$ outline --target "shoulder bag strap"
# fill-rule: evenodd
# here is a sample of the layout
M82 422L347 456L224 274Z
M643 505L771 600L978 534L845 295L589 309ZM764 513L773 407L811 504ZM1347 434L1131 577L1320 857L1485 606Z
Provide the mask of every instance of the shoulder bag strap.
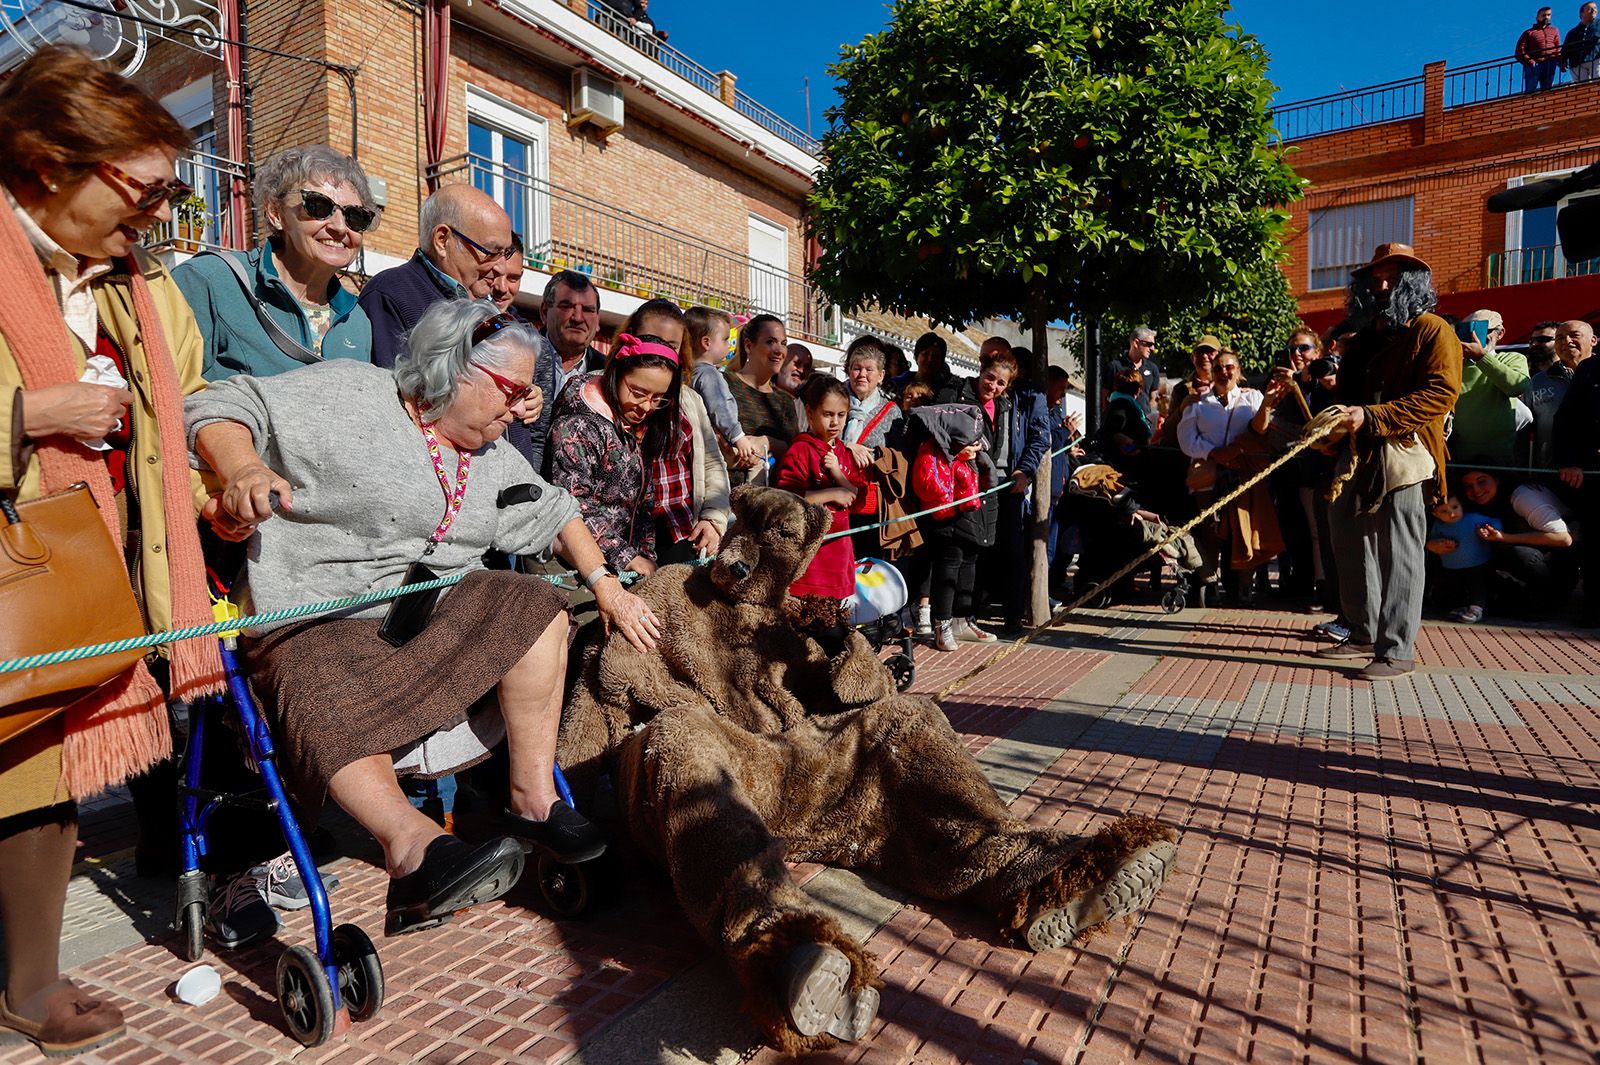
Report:
M251 280L240 260L233 255L219 252L204 252L200 254L212 255L224 262L239 282L246 297L255 309L259 321L267 335L283 354L301 363L312 364L323 362L323 358L289 335L271 315L256 294Z

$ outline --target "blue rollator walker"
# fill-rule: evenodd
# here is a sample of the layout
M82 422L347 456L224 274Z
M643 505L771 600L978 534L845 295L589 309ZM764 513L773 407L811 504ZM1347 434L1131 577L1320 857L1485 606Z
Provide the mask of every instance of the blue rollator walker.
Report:
M353 922L332 926L327 893L305 837L291 810L277 766L273 741L237 659L234 635L219 640L229 694L193 707L190 736L180 790L180 828L183 868L178 881L176 922L183 935L184 957L192 962L201 958L209 897L205 875L198 864L207 849L206 826L212 814L224 804L272 810L307 891L314 924L316 950L301 944L288 947L279 959L276 974L278 1000L291 1035L308 1047L319 1046L351 1025L375 1015L385 998L381 963L371 939ZM231 701L252 762L262 778L266 796L235 796L200 787L204 738L210 715Z

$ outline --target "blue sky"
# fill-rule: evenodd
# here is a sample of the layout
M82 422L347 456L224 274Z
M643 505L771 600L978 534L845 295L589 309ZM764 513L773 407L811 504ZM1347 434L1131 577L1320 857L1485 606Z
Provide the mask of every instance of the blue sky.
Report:
M1409 0L1342 0L1336 6L1292 0L1236 0L1231 18L1262 41L1272 58L1271 77L1280 88L1279 101L1287 102L1420 74L1424 62L1445 58L1452 66L1509 55L1520 32L1532 23L1537 4L1460 0L1447 4ZM676 47L712 70L729 69L738 76L741 89L804 129L806 117L802 78L810 79L812 129L819 135L824 127L823 111L834 101L827 67L836 60L840 43L857 41L887 24L888 5L880 0L764 0L652 0L652 13ZM1564 31L1576 22L1577 0L1559 0L1553 21Z

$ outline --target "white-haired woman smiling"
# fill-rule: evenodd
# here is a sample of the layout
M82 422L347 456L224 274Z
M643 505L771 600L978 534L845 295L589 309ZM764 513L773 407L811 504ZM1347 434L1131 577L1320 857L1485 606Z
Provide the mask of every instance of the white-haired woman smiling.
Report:
M395 772L445 773L476 761L504 734L510 754L510 802L499 823L506 836L538 841L572 861L595 855L605 846L594 826L556 797L551 769L562 700L568 625L563 594L537 577L482 569L486 549L533 555L551 545L592 586L602 618L642 650L651 649L661 630L647 606L617 583L568 493L545 483L501 436L529 396L539 336L486 301L442 300L423 315L393 371L341 360L263 379L236 377L195 396L186 409L192 450L223 482L222 506L237 522L257 527L246 572L255 610L265 611L399 585L422 564L437 576L466 574L430 611L407 600L254 633L246 648L254 680L266 698L287 780L305 810L316 810L329 795L381 842L390 876L388 929L392 933L437 923L453 911L503 894L521 873L522 849L509 837L475 847L456 840L405 800Z

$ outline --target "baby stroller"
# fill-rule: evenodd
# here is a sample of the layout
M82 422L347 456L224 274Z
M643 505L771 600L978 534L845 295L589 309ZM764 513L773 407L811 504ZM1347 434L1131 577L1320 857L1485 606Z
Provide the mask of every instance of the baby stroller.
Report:
M1076 509L1082 545L1077 579L1079 588L1095 587L1170 535L1169 527L1155 513L1142 509L1120 472L1108 465L1095 463L1079 467L1070 478L1066 491L1081 502ZM1159 567L1152 575L1161 606L1169 614L1185 609L1192 591L1190 575L1202 562L1190 536L1186 533L1158 553ZM1128 573L1089 604L1097 608L1133 598L1135 573ZM1171 587L1165 587L1170 572Z
M855 594L852 604L854 624L873 648L881 652L888 647L893 651L884 661L893 678L898 691L905 691L915 680L915 667L912 637L902 622L901 613L908 600L908 590L904 578L896 567L880 559L863 558L856 561Z

